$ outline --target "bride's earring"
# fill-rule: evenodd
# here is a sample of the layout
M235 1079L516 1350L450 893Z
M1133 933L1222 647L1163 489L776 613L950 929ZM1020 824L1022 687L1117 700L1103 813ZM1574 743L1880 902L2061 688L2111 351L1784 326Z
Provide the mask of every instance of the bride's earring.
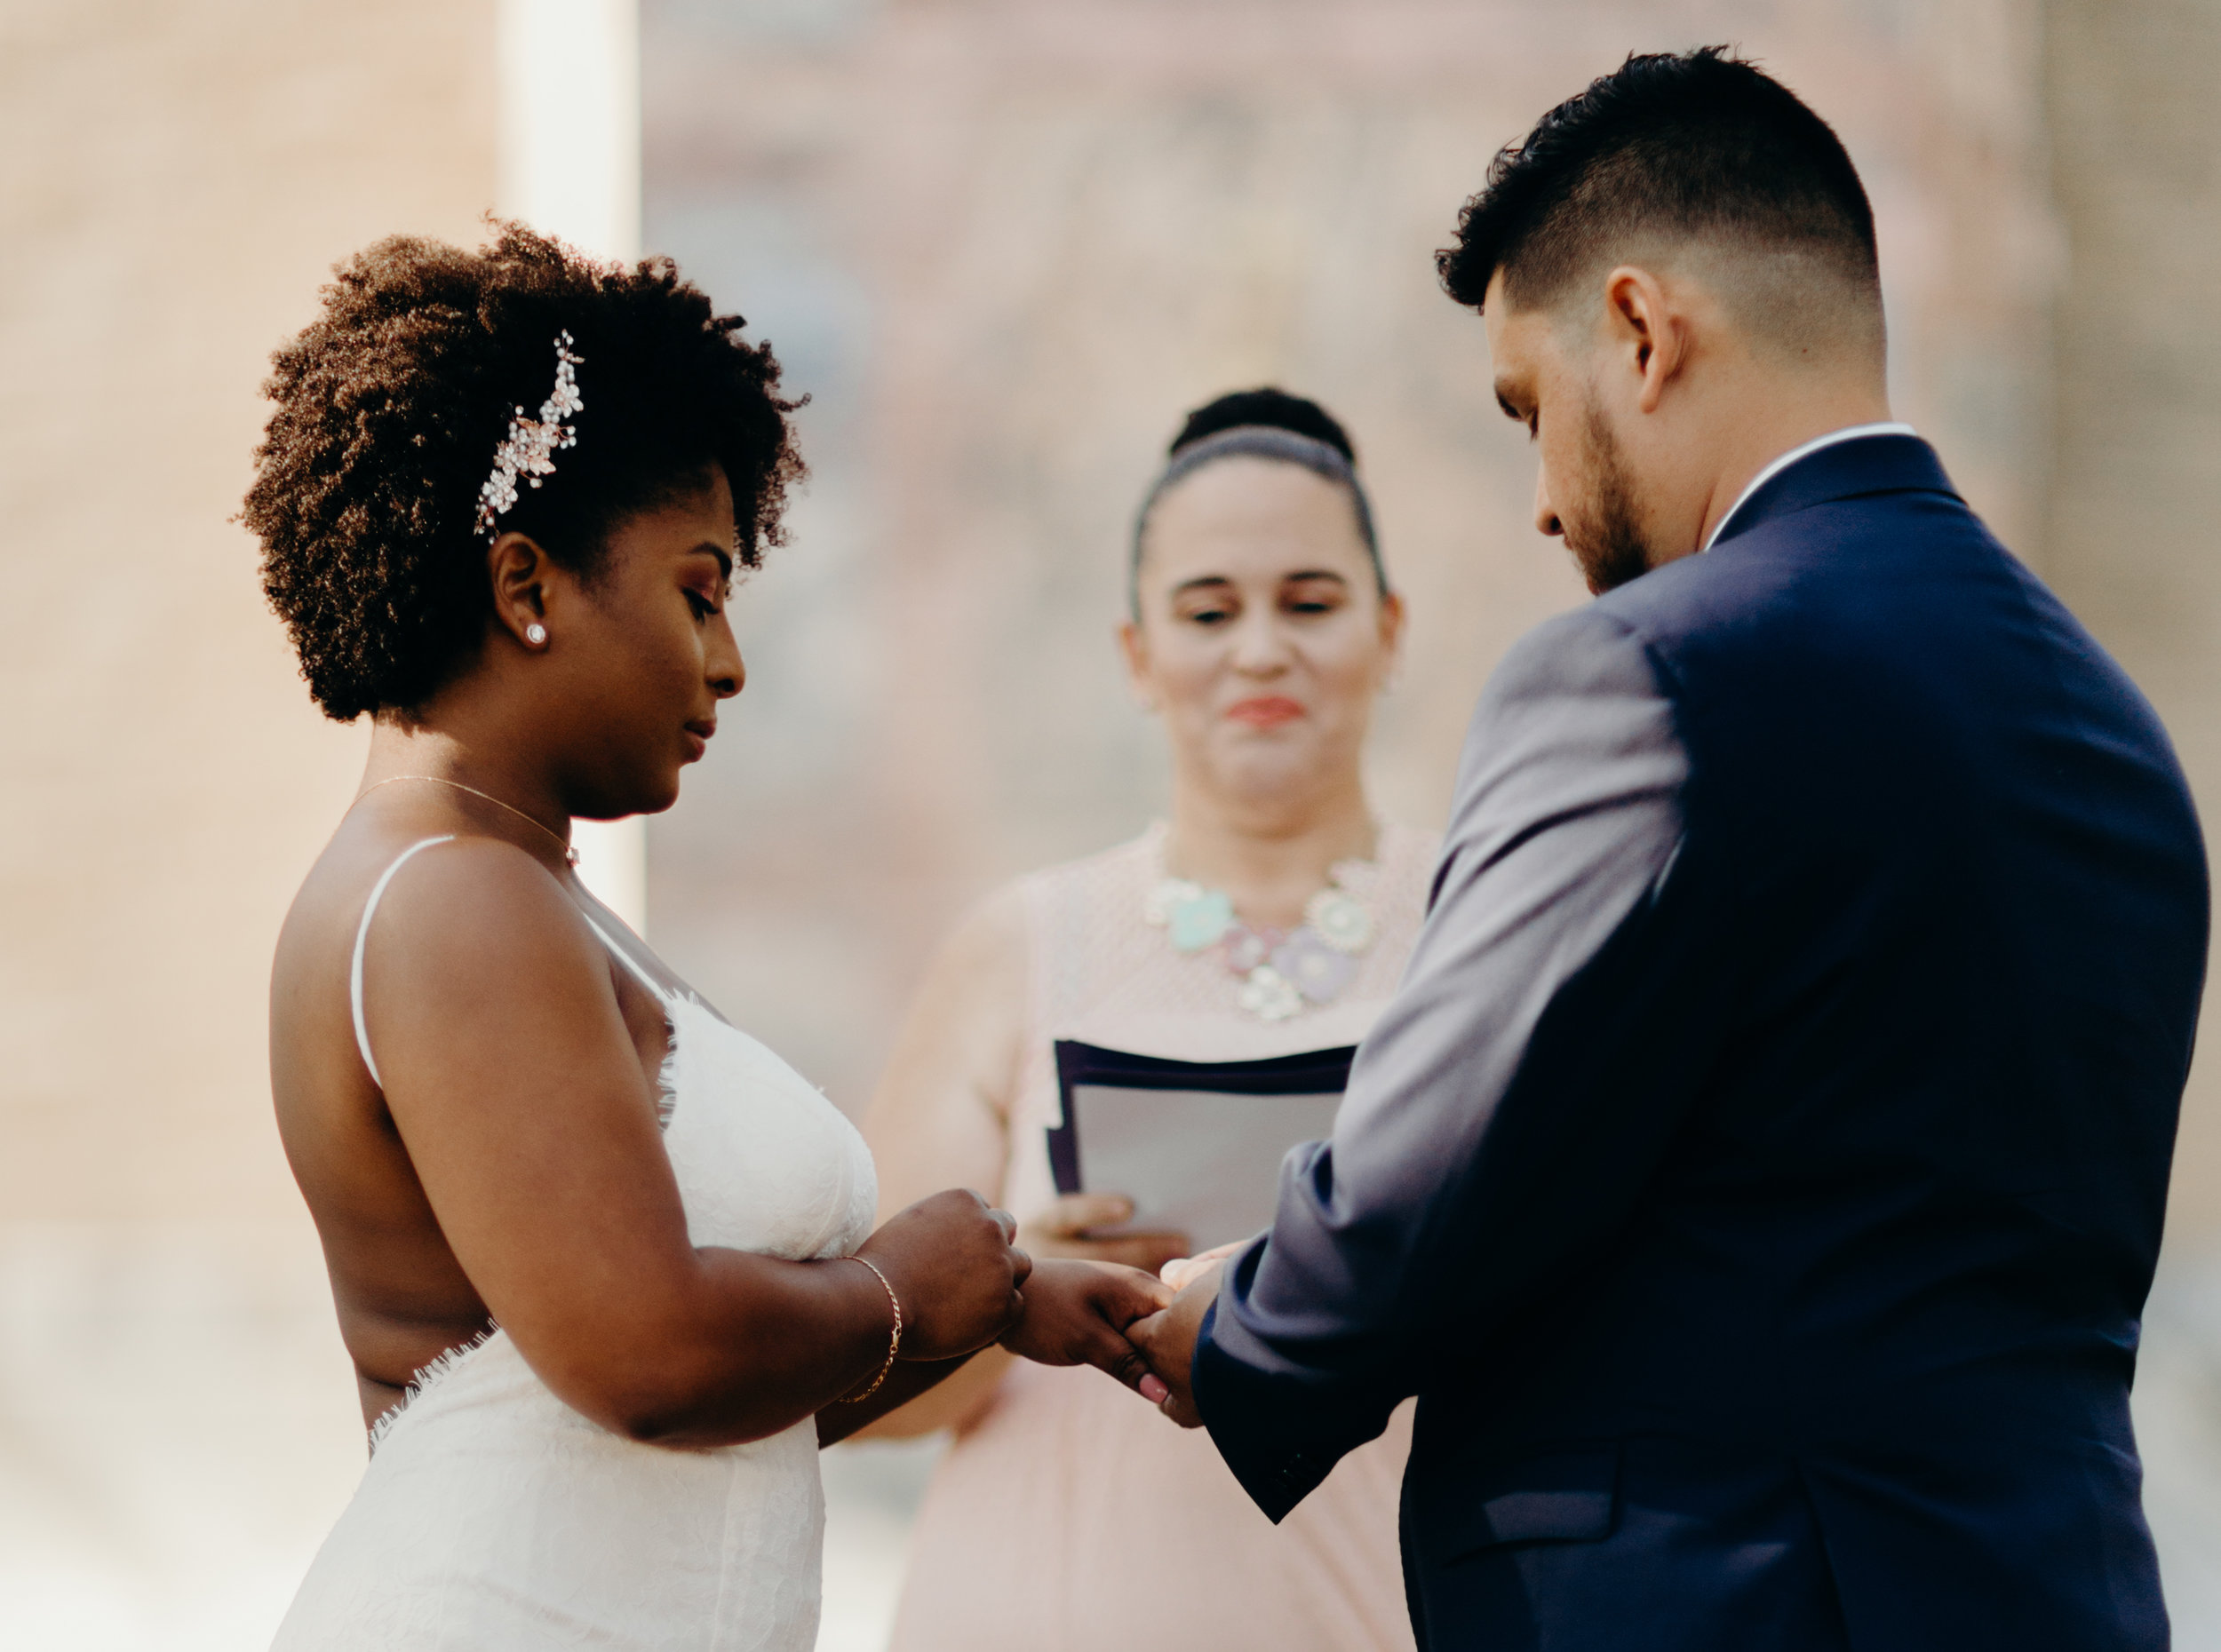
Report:
M545 646L547 640L548 634L545 626L536 622L528 625L525 631L525 635L527 642L536 647Z

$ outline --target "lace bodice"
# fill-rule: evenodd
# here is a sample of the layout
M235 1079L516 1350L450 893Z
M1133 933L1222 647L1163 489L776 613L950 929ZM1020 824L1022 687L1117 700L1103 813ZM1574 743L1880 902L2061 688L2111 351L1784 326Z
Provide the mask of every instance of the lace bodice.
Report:
M664 1137L695 1245L730 1248L795 1260L851 1254L871 1233L877 1200L876 1171L860 1134L838 1108L768 1047L729 1024L697 998L666 997L673 1043L665 1077L672 1106Z

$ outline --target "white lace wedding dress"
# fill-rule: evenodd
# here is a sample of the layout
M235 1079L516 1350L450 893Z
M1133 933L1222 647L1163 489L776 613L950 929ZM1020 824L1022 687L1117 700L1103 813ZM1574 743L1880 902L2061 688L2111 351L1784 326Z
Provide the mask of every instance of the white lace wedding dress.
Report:
M810 1652L818 1625L823 1503L813 1418L760 1442L712 1449L673 1449L634 1442L602 1429L561 1402L534 1374L505 1334L498 1330L428 1367L402 1405L379 1420L365 1478L318 1555L277 1635L273 1652L499 1652L580 1648L733 1652ZM768 1050L695 999L664 990L599 924L609 949L666 1005L673 1044L664 1074L667 1148L694 1243L802 1260L847 1255L869 1235L876 1200L875 1173L864 1141L842 1114ZM396 861L366 902L354 974L359 1039L361 940Z

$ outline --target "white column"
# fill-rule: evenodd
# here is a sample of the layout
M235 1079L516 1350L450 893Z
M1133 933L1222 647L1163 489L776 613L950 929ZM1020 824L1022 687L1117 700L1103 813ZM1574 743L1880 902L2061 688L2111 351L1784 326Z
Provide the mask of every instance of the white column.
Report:
M637 0L498 0L499 163L497 209L599 258L630 260L640 256L640 124ZM645 929L646 837L643 817L611 822L576 822L574 833L582 881L638 932Z

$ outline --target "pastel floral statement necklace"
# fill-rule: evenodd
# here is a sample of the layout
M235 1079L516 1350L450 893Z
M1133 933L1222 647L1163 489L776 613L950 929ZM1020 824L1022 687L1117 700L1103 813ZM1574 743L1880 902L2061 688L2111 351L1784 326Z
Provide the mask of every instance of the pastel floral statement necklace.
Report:
M1169 876L1156 884L1146 897L1142 917L1151 926L1167 929L1174 948L1186 956L1215 950L1227 970L1244 980L1238 999L1243 1008L1263 1021L1275 1023L1334 999L1355 976L1358 959L1374 941L1375 925L1370 909L1344 886L1345 862L1331 870L1328 882L1306 901L1304 923L1289 932L1243 924L1224 892Z

